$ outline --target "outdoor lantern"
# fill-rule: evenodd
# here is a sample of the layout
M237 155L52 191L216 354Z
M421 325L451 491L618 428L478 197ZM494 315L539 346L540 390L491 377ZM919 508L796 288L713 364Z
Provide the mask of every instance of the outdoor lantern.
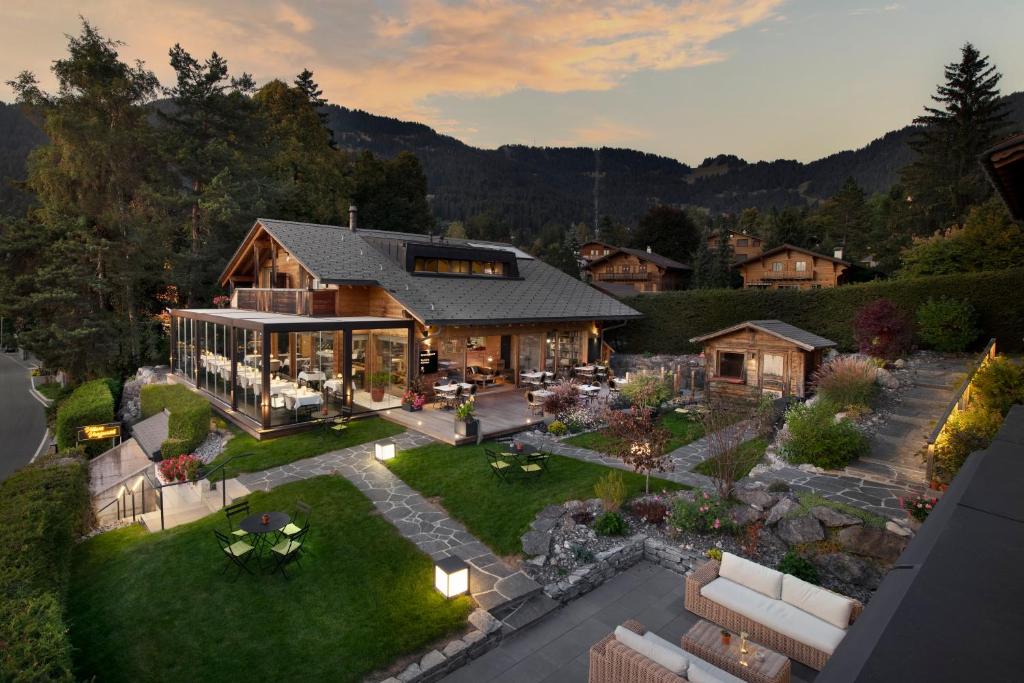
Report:
M375 459L382 462L392 459L396 456L396 444L394 440L389 440L385 441L378 441L375 445Z
M469 588L469 565L458 557L448 556L437 561L435 565L435 588L448 599L467 592Z

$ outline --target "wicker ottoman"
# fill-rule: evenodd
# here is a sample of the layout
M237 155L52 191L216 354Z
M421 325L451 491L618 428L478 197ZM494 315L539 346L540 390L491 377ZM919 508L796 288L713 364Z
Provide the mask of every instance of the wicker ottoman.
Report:
M741 658L746 664L741 663L740 636L734 633L728 646L722 644L721 627L702 619L684 635L682 641L683 649L749 683L789 683L790 679L791 664L789 658L751 641L747 641L749 652Z

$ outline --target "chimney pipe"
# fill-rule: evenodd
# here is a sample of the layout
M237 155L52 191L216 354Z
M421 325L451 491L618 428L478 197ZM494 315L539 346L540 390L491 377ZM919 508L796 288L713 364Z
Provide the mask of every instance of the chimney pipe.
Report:
M354 205L350 205L349 210L349 230L354 233L357 229L357 207Z
M650 245L649 244L646 248L646 252L649 254L653 253L652 252L652 249Z
M834 250L834 258L837 259L842 260L843 256L843 248L841 247L836 247Z

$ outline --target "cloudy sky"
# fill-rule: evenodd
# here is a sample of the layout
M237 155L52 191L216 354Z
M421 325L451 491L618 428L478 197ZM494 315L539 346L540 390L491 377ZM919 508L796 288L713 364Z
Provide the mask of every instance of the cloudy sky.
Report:
M250 71L258 81L292 77L305 66L313 69L330 102L428 124L477 146L493 147L505 143L626 146L671 156L692 164L716 153L734 153L750 160L784 158L811 160L841 149L862 146L878 135L907 123L919 111L941 77L942 64L956 59L960 44L970 39L1004 72L1003 92L1024 90L1024 50L1020 49L1019 27L1024 25L1024 2L1017 0L628 0L609 2L601 0L341 0L313 2L294 0L2 0L0 6L0 81L28 69L51 87L50 63L65 51L65 33L76 33L79 14L124 44L122 56L142 60L169 84L168 48L178 41L196 56L220 51L234 71ZM12 92L3 85L0 100L10 101Z

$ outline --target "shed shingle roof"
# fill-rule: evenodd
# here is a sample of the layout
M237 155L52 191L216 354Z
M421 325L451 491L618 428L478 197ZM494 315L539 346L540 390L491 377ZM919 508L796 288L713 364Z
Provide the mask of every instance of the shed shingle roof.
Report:
M733 326L704 335L690 339L691 343L701 342L747 328L752 328L788 341L808 351L837 346L835 342L792 325L778 320L755 320L743 322Z
M410 242L428 242L430 236L364 229L353 232L342 227L259 218L257 222L312 274L326 284L378 284L418 318L427 324L468 324L534 322L553 320L609 320L639 318L641 314L611 297L507 244L474 240L445 239L449 246L481 247L511 251L516 254L520 278L414 276L363 237Z

